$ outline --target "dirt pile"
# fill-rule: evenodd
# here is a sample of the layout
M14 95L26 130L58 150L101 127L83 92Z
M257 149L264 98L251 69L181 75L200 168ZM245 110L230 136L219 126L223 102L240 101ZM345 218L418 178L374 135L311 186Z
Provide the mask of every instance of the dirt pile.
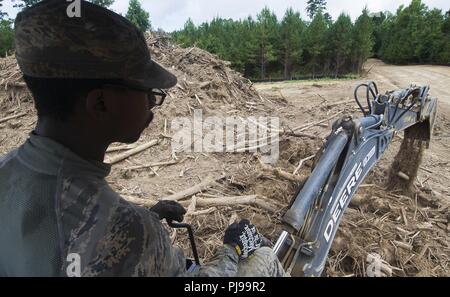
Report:
M218 105L229 111L235 109L240 109L254 110L264 100L253 87L252 82L245 78L239 73L230 68L230 62L220 60L217 56L196 47L182 48L172 43L169 37L163 34L147 34L146 39L154 59L175 73L178 78L178 85L170 91L170 97L185 100L178 103L175 114L188 114L192 109L197 108L209 110L216 110ZM6 103L19 102L30 98L22 78L22 74L13 55L0 60L0 104L3 108Z
M29 101L31 98L25 84L22 79L22 74L16 61L15 56L8 56L8 57L0 59L0 110L9 108L15 105L20 106L21 102L25 101Z
M171 94L178 98L184 98L186 102L179 102L177 113L189 113L191 109L196 108L215 113L219 111L247 110L251 111L257 108L264 100L253 87L252 82L230 68L231 63L226 61L220 60L217 56L196 47L186 48L182 48L172 43L169 37L163 34L147 34L146 39L154 58L160 63L175 73L178 78L178 83L176 87L171 90ZM179 105L184 112L180 112Z
M382 187L375 185L370 185L360 189L352 201L344 216L332 247L328 261L327 274L338 276L364 276L368 274L368 268L372 262L369 255L375 254L386 263L382 266L390 272L386 275L399 276L439 276L448 275L449 253L448 234L449 230L448 219L449 210L448 205L441 205L438 201L423 193L417 193L413 198L387 191Z

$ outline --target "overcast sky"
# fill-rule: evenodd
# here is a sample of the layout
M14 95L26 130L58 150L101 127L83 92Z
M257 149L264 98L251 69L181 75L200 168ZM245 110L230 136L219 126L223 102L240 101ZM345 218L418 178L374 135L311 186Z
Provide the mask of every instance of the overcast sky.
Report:
M304 19L308 19L305 10L307 0L140 0L144 8L149 12L153 28L161 28L169 32L182 28L186 20L191 17L196 25L209 21L216 16L236 19L245 18L249 15L255 16L265 5L274 11L279 18L282 18L286 9L291 7L299 11ZM335 20L341 12L345 12L355 19L366 5L371 12L384 11L390 11L394 12L401 4L408 5L411 0L328 0L327 10ZM428 7L441 9L445 11L450 9L450 0L422 0ZM116 0L114 4L111 8L115 11L124 15L126 13L129 0ZM17 12L12 6L11 0L4 0L4 5L10 17L14 17Z

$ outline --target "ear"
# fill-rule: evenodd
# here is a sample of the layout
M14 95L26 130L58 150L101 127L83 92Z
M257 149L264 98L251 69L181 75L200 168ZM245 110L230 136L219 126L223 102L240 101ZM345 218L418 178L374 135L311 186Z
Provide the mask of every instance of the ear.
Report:
M87 113L95 119L97 120L101 120L105 116L107 109L104 98L104 93L102 89L94 89L89 92L86 98L86 102L85 104Z

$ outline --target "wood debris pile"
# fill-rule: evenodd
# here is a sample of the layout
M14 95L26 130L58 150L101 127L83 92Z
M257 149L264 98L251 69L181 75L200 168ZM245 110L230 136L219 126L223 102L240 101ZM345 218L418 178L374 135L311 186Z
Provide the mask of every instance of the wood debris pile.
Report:
M245 78L239 73L230 68L231 63L226 61L221 60L215 55L196 47L187 48L183 48L173 44L168 37L163 34L147 34L147 42L154 58L165 67L175 73L178 78L178 83L176 87L170 91L176 98L190 99L185 102L177 104L186 105L188 109L198 108L205 109L207 111L216 110L219 105L228 111L235 109L246 109L251 110L256 108L264 100L253 87L251 81Z

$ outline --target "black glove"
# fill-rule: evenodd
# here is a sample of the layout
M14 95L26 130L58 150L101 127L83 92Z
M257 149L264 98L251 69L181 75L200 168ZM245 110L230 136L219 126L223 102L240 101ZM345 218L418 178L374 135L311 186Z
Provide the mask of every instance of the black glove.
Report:
M249 257L255 250L261 247L262 237L259 233L254 225L250 224L249 220L243 219L238 223L234 223L229 226L225 232L224 240L224 244L228 244L232 246L236 251L240 259L245 259Z
M178 202L169 200L162 200L157 203L157 204L150 208L150 210L158 214L160 219L160 220L165 219L169 222L171 221L175 221L179 222L183 221L184 215L186 211Z

